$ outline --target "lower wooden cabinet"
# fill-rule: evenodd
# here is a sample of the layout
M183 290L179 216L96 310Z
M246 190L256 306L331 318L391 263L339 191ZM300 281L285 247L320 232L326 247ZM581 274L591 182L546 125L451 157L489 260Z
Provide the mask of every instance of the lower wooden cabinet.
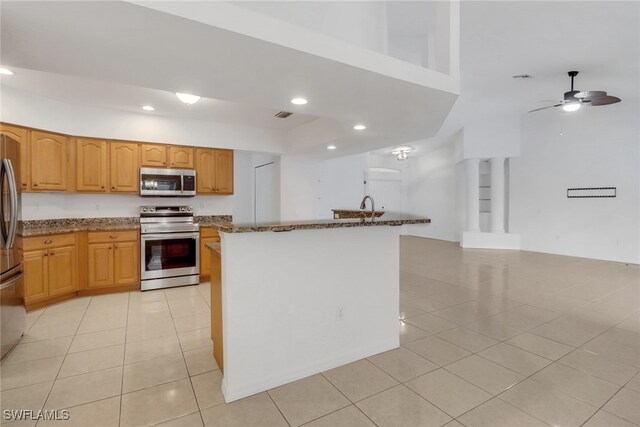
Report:
M70 234L41 237L26 238L24 243L25 295L26 304L32 303L68 294L74 294L77 290L77 255L75 237Z
M212 227L201 227L200 232L200 276L201 280L207 280L210 278L212 269L212 262L211 251L206 246L207 244L221 241L220 240L219 235L216 229Z
M139 264L138 233L134 231L118 231L114 232L102 232L88 233L87 256L88 269L87 288L92 289L134 284L139 282Z

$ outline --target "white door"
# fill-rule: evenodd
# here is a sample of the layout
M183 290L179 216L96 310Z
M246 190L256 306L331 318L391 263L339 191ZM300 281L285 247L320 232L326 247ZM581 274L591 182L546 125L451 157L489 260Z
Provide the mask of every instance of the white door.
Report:
M273 222L279 220L279 215L278 184L275 165L274 162L259 166L254 167L254 177L255 189L254 218L255 222Z

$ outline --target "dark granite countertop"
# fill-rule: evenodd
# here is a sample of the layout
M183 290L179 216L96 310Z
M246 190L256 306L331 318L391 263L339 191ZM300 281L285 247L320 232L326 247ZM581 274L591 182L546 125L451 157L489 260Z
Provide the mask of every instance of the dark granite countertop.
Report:
M58 219L30 220L22 221L21 226L21 233L23 237L65 233L80 231L101 231L124 230L135 230L139 229L139 217L113 217L111 218L76 218Z
M126 230L137 230L140 228L139 221L139 217L108 217L104 218L74 218L60 219L28 220L22 221L19 226L19 231L23 237L27 237L83 231L103 231ZM194 220L203 227L210 227L217 223L224 222L230 222L233 218L229 215L213 215L209 216L194 216Z
M298 221L284 221L269 223L241 223L223 222L212 224L219 232L232 233L261 232L269 231L280 232L298 230L323 229L357 227L380 226L399 226L407 224L427 224L432 221L428 218L399 213L387 212L372 221L370 218L354 218Z

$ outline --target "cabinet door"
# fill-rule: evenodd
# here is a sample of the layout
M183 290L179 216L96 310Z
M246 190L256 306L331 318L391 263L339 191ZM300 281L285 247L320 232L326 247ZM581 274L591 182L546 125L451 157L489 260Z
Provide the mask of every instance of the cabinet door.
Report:
M113 244L109 243L104 243L100 244L88 244L88 288L97 288L114 285L114 263Z
M76 185L78 191L106 192L108 172L107 167L107 157L108 155L107 142L103 140L87 139L76 139L76 149L77 163L76 167L77 179Z
M198 148L196 151L196 181L197 193L209 194L214 192L215 184L215 178L214 169L215 157L214 150L210 149L204 149Z
M215 164L214 168L215 174L215 190L217 193L228 194L233 194L233 150L215 150Z
M175 168L181 168L192 169L194 166L194 148L183 147L173 146L169 148L169 157L170 167Z
M141 144L141 165L151 167L167 167L167 147L162 145L152 144Z
M26 304L47 298L48 294L47 281L48 274L46 250L38 250L32 251L24 252L23 259L25 275L25 300Z
M114 248L114 283L117 285L121 285L132 284L138 282L138 273L140 269L140 265L138 259L138 247L137 242L120 242L113 244Z
M49 191L52 190L64 191L67 187L67 164L68 138L65 136L36 131L31 131L30 145L31 161L30 170L32 182L32 191L43 190Z
M110 155L111 169L110 178L110 192L126 192L137 193L139 188L138 148L137 143L110 142Z
M50 297L67 293L72 292L77 290L76 279L76 258L75 247L71 246L54 248L48 250L48 288Z
M15 170L19 178L21 189L24 191L28 190L29 174L29 164L28 141L28 131L27 129L0 123L0 134L6 135L17 141L20 146L20 160L19 171ZM17 169L17 164L13 166Z
M211 274L212 251L205 246L210 243L217 242L220 240L218 237L211 237L209 238L200 238L200 276L204 278L206 277L208 278Z

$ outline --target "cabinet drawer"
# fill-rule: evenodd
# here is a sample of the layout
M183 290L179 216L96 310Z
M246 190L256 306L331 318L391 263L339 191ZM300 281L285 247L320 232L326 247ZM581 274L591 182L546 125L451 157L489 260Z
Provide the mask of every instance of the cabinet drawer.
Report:
M219 237L219 235L218 230L212 227L201 227L200 232L200 234L201 238L218 237Z
M123 241L138 241L138 230L113 230L115 231L93 232L88 232L88 243L103 243Z
M66 246L75 245L75 236L73 232L65 234L47 235L35 237L30 237L23 239L23 247L24 251L47 249L53 247Z

